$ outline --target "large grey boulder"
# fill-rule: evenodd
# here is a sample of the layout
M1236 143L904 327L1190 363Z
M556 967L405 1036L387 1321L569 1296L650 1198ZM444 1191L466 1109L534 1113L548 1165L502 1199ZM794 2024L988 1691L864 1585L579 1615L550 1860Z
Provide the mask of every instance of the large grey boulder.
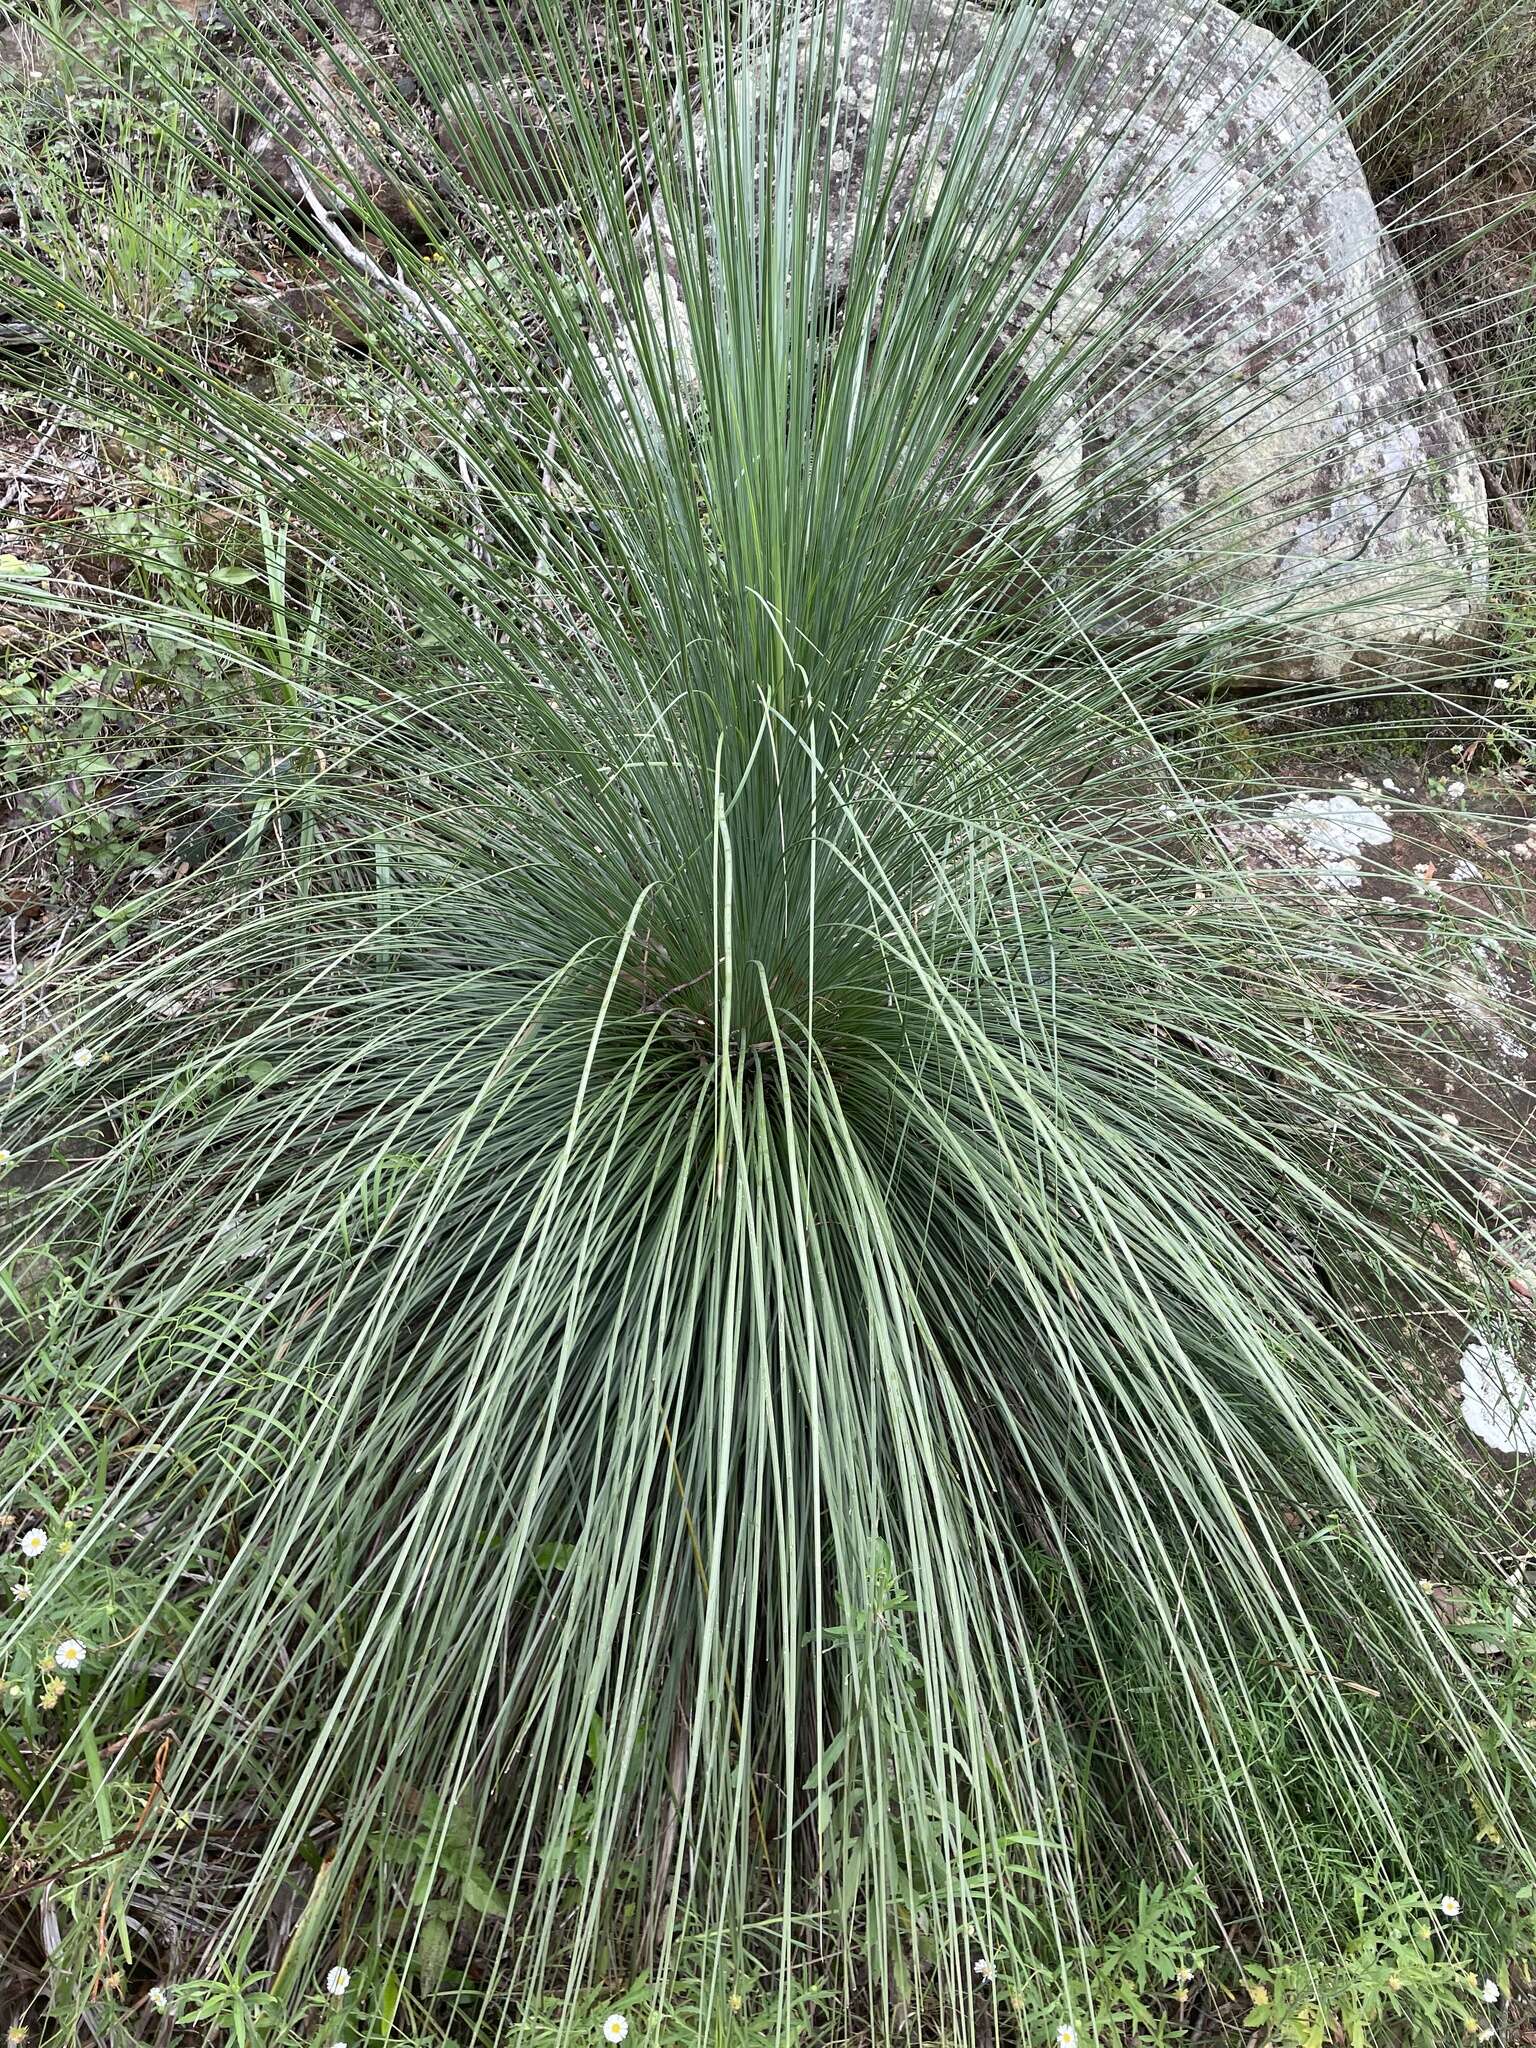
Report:
M1475 624L1486 594L1487 507L1480 468L1409 278L1381 226L1353 145L1321 75L1285 43L1209 0L1027 0L993 17L956 0L848 0L806 20L801 47L822 49L831 79L821 145L830 225L824 284L835 295L845 278L887 42L904 68L907 145L880 161L891 225L931 214L967 122L985 127L988 167L975 188L978 233L957 238L975 262L1019 240L1008 288L1023 377L1045 380L1034 518L1051 506L1058 545L1124 564L1122 622L1197 637L1240 620L1263 622L1276 660L1295 671L1337 675L1358 660L1453 648ZM664 220L654 216L651 309L666 308L666 345L688 376L693 354Z

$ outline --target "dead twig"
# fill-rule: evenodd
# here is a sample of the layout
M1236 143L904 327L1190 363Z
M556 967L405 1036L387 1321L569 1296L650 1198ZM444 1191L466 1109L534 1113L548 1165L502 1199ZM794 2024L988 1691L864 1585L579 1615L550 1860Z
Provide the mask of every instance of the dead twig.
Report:
M290 159L290 167L306 206L323 234L348 264L401 303L413 325L446 338L474 381L478 379L478 363L473 351L441 308L431 304L398 273L390 274L368 250L350 236L295 160ZM454 446L458 473L471 508L470 532L471 550L476 560L484 562L488 557L479 483L466 447L460 442Z

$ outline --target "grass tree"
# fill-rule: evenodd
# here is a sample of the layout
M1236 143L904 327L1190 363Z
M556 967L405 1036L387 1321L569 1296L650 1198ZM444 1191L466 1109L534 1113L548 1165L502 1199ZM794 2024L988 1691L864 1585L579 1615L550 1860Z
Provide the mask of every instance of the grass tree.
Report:
M317 4L242 14L204 56L259 113L274 77L311 119L281 193L245 158L246 194L333 260L373 360L430 426L419 494L25 247L4 257L12 297L93 419L206 475L251 549L211 609L159 584L23 589L135 662L147 636L199 656L222 688L165 710L180 834L137 919L62 947L24 1017L3 1135L35 1182L11 1279L18 1416L2 1476L15 1525L49 1531L62 1486L95 1510L36 1557L6 1647L58 1614L85 1644L41 1763L11 1754L18 1807L44 1833L84 1781L98 1802L53 1879L85 1946L54 1943L59 2009L102 2013L110 1947L134 1989L240 1965L290 2015L322 1987L422 2040L511 2040L550 1997L576 2029L633 1977L721 2015L748 1973L782 2012L818 1976L821 2022L867 2038L1012 2026L1006 1993L1089 2034L1085 1971L1143 1887L1181 1887L1205 1952L1247 1954L1261 1926L1328 1967L1361 1874L1404 1900L1454 1894L1487 1928L1524 1869L1529 1747L1493 1677L1470 1666L1420 1581L1473 1581L1500 1526L1439 1420L1439 1366L1476 1292L1438 1247L1483 1239L1477 1140L1444 1124L1431 1096L1454 1045L1443 987L1330 900L1256 878L1232 830L1273 785L1251 732L1234 795L1219 682L1267 660L1274 620L1234 616L1193 642L1154 622L1155 550L1086 544L1090 496L1039 487L1057 413L1136 318L1137 298L1042 368L1056 297L1023 317L1063 164L1001 207L1007 108L1037 17L998 16L937 150L960 35L898 9L858 125L859 175L835 179L836 35L702 8L584 21L548 5L518 35L410 0L384 7L412 92L388 84ZM234 176L198 77L168 67L155 91L198 187ZM119 1812L111 1752L151 1777L143 1812ZM466 39L501 80L503 98L465 96ZM1427 693L1402 690L1401 722L1442 715ZM452 103L451 149L421 111ZM1242 547L1241 504L1212 539Z

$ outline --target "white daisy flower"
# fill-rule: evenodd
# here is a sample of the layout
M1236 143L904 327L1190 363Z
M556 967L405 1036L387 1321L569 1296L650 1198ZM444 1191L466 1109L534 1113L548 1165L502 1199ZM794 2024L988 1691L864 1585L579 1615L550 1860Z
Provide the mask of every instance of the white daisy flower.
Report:
M602 2035L607 2042L615 2044L622 2043L627 2037L629 2030L629 2023L622 2014L612 2014L603 2022Z
M987 1983L994 1981L996 1973L995 1963L988 1957L983 1956L977 1959L974 1965L974 1972L978 1978Z
M84 1662L86 1652L84 1646L75 1639L66 1639L54 1650L54 1661L58 1669L69 1672L77 1671Z
M162 2014L167 2012L170 2007L170 2000L167 1992L163 1987L154 1986L147 1992L147 2001L154 2010Z
M330 1996L338 1999L344 1996L349 1987L351 1980L350 1971L339 1965L334 1967L328 1972L325 1982L325 1987Z
M1058 2030L1056 2038L1058 2048L1077 2048L1077 2035L1074 2027L1069 2024L1064 2024Z
M18 1601L24 1601L30 1597L31 1588L24 1580L12 1583L11 1590L13 1598Z
M1438 1903L1438 1911L1447 1918L1453 1918L1458 1917L1461 1909L1459 1900L1450 1895L1443 1895Z
M26 1532L20 1540L20 1548L24 1556L30 1559L38 1557L46 1550L49 1540L46 1531L39 1527L34 1527Z
M1485 1979L1480 1989L1480 1997L1484 2003L1491 2005L1497 2003L1501 1995L1499 1987L1492 1979Z
M71 1064L81 1070L88 1068L94 1061L95 1055L92 1049L86 1046L79 1046L70 1054Z
M0 1146L0 1171L6 1170L13 1164L13 1156L8 1149Z

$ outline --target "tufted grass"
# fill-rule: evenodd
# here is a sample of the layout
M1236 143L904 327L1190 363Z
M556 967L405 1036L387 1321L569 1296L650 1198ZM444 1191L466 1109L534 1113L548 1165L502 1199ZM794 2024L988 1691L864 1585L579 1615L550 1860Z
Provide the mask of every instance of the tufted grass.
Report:
M350 1970L343 2021L477 2043L589 2031L612 1985L688 1986L711 2009L749 1973L786 2039L794 2012L840 2038L1000 2038L1012 2008L1091 2032L1093 1963L1144 1887L1183 1900L1180 1940L1238 1973L1256 1924L1327 1971L1361 1874L1409 1920L1454 1884L1471 1938L1498 1943L1528 1872L1529 1744L1517 1698L1447 1627L1425 1581L1480 1581L1507 1525L1446 1432L1439 1358L1480 1304L1442 1244L1484 1242L1481 1143L1441 1121L1433 1086L1459 1049L1443 989L1324 899L1257 880L1233 836L1274 793L1265 745L1237 796L1202 779L1226 685L1264 672L1272 622L1226 617L1199 644L1138 625L1156 554L1079 549L1083 513L1031 488L1053 396L1087 378L1113 332L1016 393L1026 344L1010 319L1048 194L999 219L992 129L1028 20L998 28L926 219L889 203L921 85L884 66L846 266L817 179L823 65L778 35L758 53L778 84L755 101L725 90L739 31L725 15L646 15L657 63L618 68L580 22L538 10L558 209L532 213L524 162L471 137L496 208L445 264L317 163L297 219L351 265L377 368L416 394L453 517L25 252L6 256L9 287L93 417L210 473L266 565L217 619L155 589L17 589L31 616L215 657L243 683L217 713L240 772L211 782L199 848L125 933L71 935L19 1024L4 1138L32 1185L8 1279L18 1416L0 1471L8 1513L52 1536L0 1638L19 1688L8 1783L65 1908L49 1992L62 2025L110 2011L109 1959L142 2031L148 1985L243 1971L272 2039L319 2038L327 1970ZM634 198L649 136L677 278L670 312L649 322ZM461 68L433 8L400 0L391 27L429 99ZM340 105L393 171L427 154L413 104ZM332 89L277 16L241 29L314 104ZM89 1654L49 1709L36 1666L68 1625ZM321 599L345 620L390 606L399 646L304 624ZM102 1759L146 1726L139 1811ZM1404 722L1477 722L1405 683ZM201 167L197 91L167 74ZM1211 543L1243 545L1240 505Z

